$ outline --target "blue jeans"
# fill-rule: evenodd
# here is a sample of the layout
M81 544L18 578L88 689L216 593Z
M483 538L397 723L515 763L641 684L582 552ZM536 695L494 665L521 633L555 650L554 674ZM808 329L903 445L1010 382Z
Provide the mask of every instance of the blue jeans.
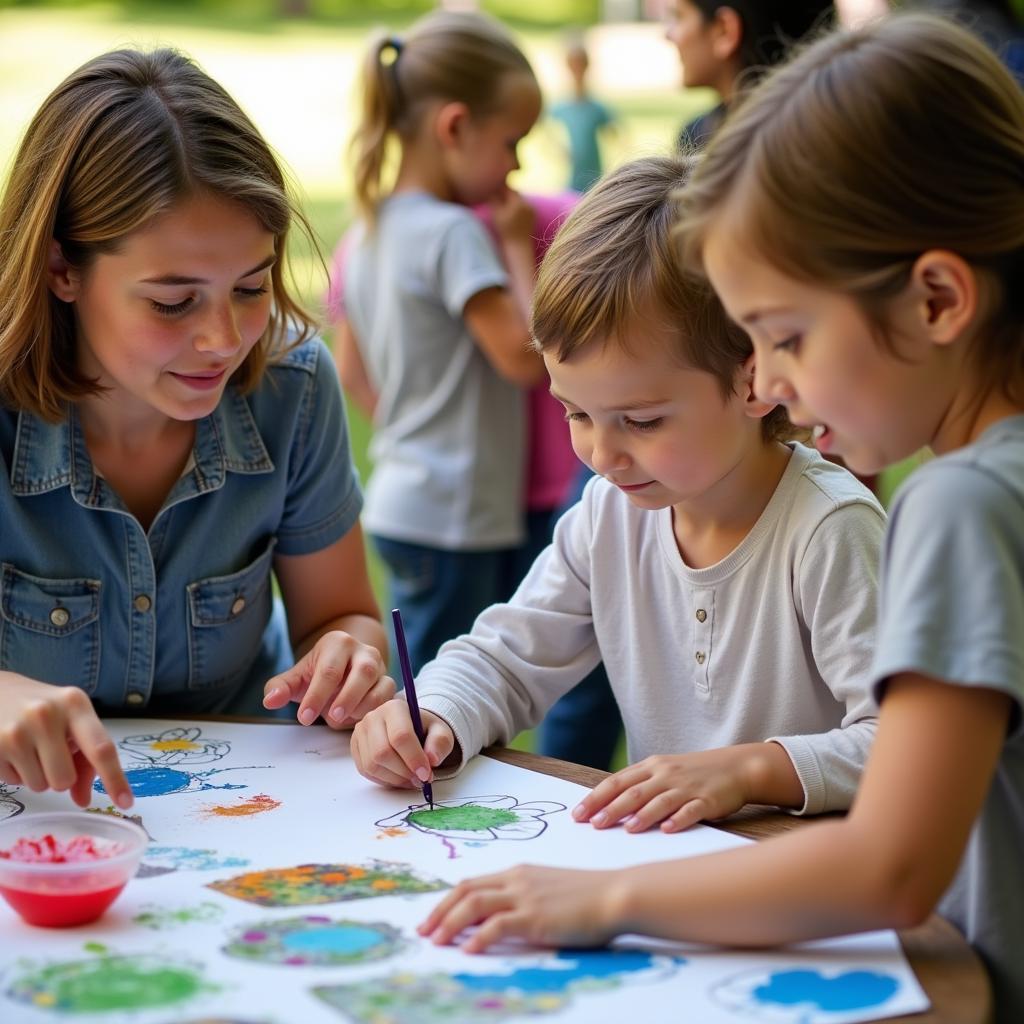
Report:
M506 600L510 592L510 568L515 548L483 551L448 551L394 540L374 535L372 541L388 572L391 605L401 609L412 671L416 675L426 662L430 661L444 642L470 631L478 614L492 604ZM401 686L401 675L396 651L391 649L391 675Z
M599 664L591 673L552 706L540 727L538 749L544 755L604 770L609 770L622 728L621 717L603 665ZM592 474L587 467L581 466L575 485L560 513L579 501L584 487Z

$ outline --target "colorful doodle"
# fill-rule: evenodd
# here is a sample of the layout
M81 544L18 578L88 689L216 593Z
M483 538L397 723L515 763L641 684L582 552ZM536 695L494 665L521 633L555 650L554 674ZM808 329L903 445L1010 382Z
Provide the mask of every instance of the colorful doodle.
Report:
M407 864L373 860L364 864L322 863L303 864L294 867L257 871L210 883L207 887L229 896L265 907L298 906L313 905L392 895L404 895L438 891L449 886L439 879L421 877Z
M160 1008L183 1003L199 995L217 991L217 987L204 980L202 966L195 963L175 962L167 957L148 954L117 956L103 952L93 959L59 962L40 967L22 969L6 991L7 998L37 1008L72 1014L92 1014Z
M265 794L259 794L247 799L240 798L240 803L224 805L214 805L204 808L201 813L208 817L246 817L271 811L281 806L281 802Z
M899 978L873 969L823 970L816 966L797 966L786 969L749 971L723 981L712 990L712 997L729 1010L740 1012L745 1016L783 1024L837 1024L848 1019L864 1020L864 1010L881 1010L900 990Z
M25 805L14 796L15 788L5 783L0 783L0 821L16 816L24 811Z
M88 813L104 815L123 819L131 822L143 829L150 841L154 838L144 824L142 816L126 814L110 805L108 805L104 808L94 807L89 807L84 810Z
M247 859L233 856L223 857L216 850L191 848L179 846L151 846L144 853L143 860L136 877L141 878L155 877L181 870L204 871L244 867L250 863Z
M400 973L355 983L314 987L313 994L358 1024L430 1024L477 1024L481 1021L495 1022L562 1012L579 998L591 996L632 983L648 983L662 980L685 963L685 959L629 950L564 950L538 965L519 968L506 973L479 974L423 974Z
M221 950L227 955L248 961L293 966L326 966L362 964L391 956L403 947L401 932L387 923L335 919L319 915L306 916L268 920L242 927Z
M133 760L144 761L154 765L166 765L211 763L222 759L230 752L231 744L227 741L203 737L200 727L177 727L167 729L159 733L144 734L126 737L117 744L119 748L132 756Z
M185 925L216 922L223 916L223 909L215 903L203 902L197 905L172 908L156 904L146 904L132 919L135 924L154 930L165 930Z
M407 809L375 823L382 831L377 838L402 834L402 830L410 828L438 837L450 851L449 858L457 856L450 840L476 845L495 840L525 840L538 838L547 828L546 816L567 810L564 804L546 801L520 803L512 796L483 796L434 802L433 808L426 804L410 805Z

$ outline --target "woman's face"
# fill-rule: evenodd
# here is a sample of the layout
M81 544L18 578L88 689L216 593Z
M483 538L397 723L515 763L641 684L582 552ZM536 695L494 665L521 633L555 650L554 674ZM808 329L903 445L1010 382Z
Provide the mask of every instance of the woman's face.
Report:
M269 270L276 260L275 238L242 204L203 194L187 199L126 238L116 252L101 255L81 274L69 268L65 283L50 281L57 297L74 304L77 334L77 357L80 370L108 389L101 400L139 413L151 410L175 420L194 420L213 412L229 379L267 329L272 305Z
M721 73L721 62L715 55L713 43L713 25L697 5L689 0L666 0L664 11L665 37L676 47L682 66L683 86L687 88L715 86Z

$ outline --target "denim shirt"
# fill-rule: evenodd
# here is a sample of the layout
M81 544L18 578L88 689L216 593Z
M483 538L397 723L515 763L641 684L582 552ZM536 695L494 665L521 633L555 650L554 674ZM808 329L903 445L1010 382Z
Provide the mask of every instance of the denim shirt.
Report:
M0 409L0 668L49 683L82 687L102 711L217 711L291 662L281 616L272 617L271 567L274 555L300 555L320 550L342 537L357 521L363 498L351 462L342 398L333 363L323 343L311 340L268 368L257 390L244 396L230 383L213 413L197 422L192 464L175 484L147 532L93 467L76 411L54 425L29 413Z

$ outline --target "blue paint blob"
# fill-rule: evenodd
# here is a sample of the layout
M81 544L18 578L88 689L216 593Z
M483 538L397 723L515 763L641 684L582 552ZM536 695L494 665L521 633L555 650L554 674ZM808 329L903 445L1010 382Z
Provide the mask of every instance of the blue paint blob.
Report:
M333 927L327 927L289 933L281 936L281 945L290 952L317 952L349 955L353 955L369 951L382 944L385 940L378 930L349 925L340 925Z
M567 963L567 968L533 967L520 969L507 974L487 975L457 974L453 978L468 989L490 991L512 988L525 992L563 992L574 983L586 979L604 979L647 969L653 966L654 956L644 951L618 950L562 950L556 956Z
M857 1010L881 1005L894 995L900 985L895 977L870 971L848 971L829 978L815 970L788 970L771 974L767 983L757 986L751 993L754 1000L762 1004L789 1006L809 1004L823 1011L835 1012Z
M189 773L167 767L153 766L125 770L125 775L133 793L137 797L168 795L186 790L191 785L192 777ZM97 778L93 788L100 793L107 793L101 781Z

